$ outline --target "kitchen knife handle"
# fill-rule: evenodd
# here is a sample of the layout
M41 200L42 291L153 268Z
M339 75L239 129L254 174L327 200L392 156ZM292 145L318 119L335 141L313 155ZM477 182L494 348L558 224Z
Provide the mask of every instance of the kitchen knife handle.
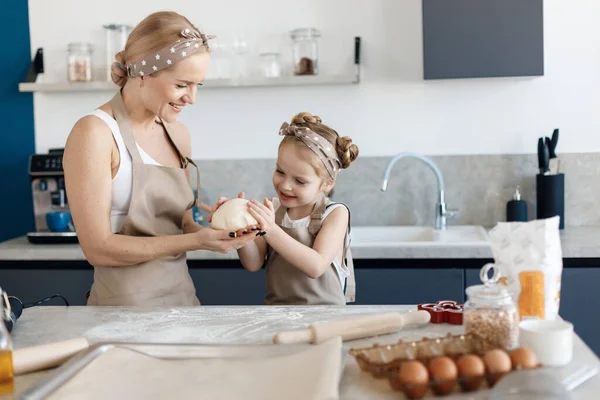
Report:
M549 150L545 143L544 138L539 138L538 143L538 164L540 172L541 175L545 174L548 170L549 154L548 155Z
M559 137L559 129L557 128L558 129L554 129L551 139L552 146L551 148L554 154L556 154L556 149Z
M550 159L556 158L556 155L550 138L546 137L545 140L545 146L548 148L549 158Z

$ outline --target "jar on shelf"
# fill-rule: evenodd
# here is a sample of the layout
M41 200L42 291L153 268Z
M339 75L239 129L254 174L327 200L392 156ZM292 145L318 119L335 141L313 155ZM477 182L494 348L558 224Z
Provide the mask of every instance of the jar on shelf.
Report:
M105 30L105 54L106 58L105 62L106 74L106 80L111 81L111 67L115 59L115 54L124 49L130 32L131 32L132 28L131 26L122 24L107 24L102 26Z
M290 32L292 42L293 62L295 75L318 75L318 40L322 34L319 31L313 28L299 28Z
M466 290L467 300L464 305L464 325L466 334L472 334L488 342L495 347L506 349L512 349L518 345L519 325L518 308L511 293L504 284L498 283L499 271L493 264L488 264L481 269L480 278L484 285L469 286ZM489 279L488 272L493 269L493 276Z
M68 43L67 53L68 52L67 62L68 70L68 80L71 82L83 82L92 80L92 61L93 47L90 43L83 42Z
M269 52L265 53L260 54L262 73L263 77L270 78L276 78L281 76L281 67L279 59L279 53L273 52Z

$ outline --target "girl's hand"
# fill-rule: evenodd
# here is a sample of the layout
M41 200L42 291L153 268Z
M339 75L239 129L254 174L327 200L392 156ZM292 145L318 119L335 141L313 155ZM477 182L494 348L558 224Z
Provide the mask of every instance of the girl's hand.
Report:
M250 213L257 221L262 230L261 234L265 234L272 230L276 226L275 221L275 214L272 202L265 197L263 205L255 200L250 201L248 204L248 209Z

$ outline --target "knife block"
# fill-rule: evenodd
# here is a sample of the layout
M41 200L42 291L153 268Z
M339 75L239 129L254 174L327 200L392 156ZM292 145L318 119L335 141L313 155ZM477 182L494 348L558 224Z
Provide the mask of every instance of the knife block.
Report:
M556 216L560 216L560 222L559 229L564 229L565 213L565 196L564 191L565 179L565 175L562 173L554 175L544 175L538 174L536 177L536 189L537 211L537 219L544 219Z

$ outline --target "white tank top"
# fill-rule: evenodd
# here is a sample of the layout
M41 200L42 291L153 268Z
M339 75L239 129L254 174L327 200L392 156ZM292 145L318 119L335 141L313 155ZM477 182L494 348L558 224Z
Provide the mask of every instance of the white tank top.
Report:
M117 172L112 180L112 200L110 216L111 226L112 233L118 233L121 229L126 219L132 195L132 159L127 149L121 134L117 121L101 109L97 109L86 115L93 115L101 119L108 125L117 144L120 156L120 164ZM145 164L161 165L153 159L136 143L142 159Z

